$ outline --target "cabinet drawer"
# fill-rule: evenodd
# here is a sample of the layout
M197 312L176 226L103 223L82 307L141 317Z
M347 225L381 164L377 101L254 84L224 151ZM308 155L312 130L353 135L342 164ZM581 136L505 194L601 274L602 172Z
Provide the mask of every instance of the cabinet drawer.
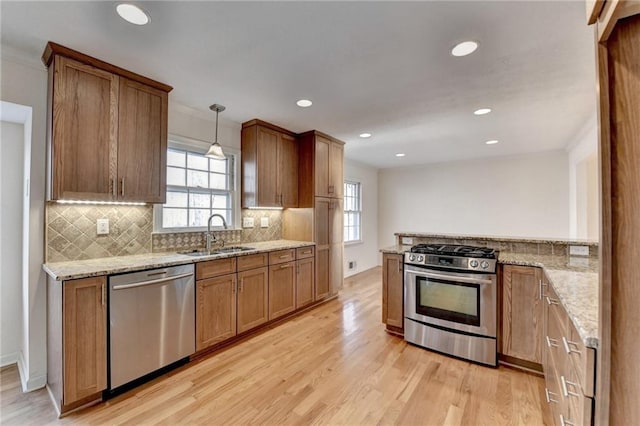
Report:
M270 265L288 262L294 260L295 260L295 249L289 249L285 250L281 250L272 252L269 253L269 263Z
M236 257L231 257L229 258L219 259L197 263L196 266L196 278L197 280L214 277L222 275L236 272Z
M296 257L297 259L301 259L311 257L313 257L315 251L313 246L308 246L310 247L304 247L296 249Z
M237 271L243 271L263 267L268 265L268 253L260 253L244 256L239 256L237 259Z
M595 365L595 350L591 348L587 348L583 343L573 323L568 320L568 333L565 333L562 340L563 348L566 352L569 360L569 364L574 371L577 380L585 396L590 397L594 397Z

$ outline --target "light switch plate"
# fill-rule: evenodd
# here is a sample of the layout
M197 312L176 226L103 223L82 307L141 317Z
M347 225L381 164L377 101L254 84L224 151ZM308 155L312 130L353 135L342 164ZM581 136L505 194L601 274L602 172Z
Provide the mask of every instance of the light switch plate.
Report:
M105 218L101 218L103 219L97 219L97 234L100 235L105 235L109 234L109 219Z
M401 241L403 245L412 245L413 243L413 238L411 237L402 237L402 241Z
M261 226L262 228L266 228L269 227L269 218L267 217L261 217Z
M569 252L570 256L589 256L589 246L570 245L569 248Z
M243 220L242 224L243 228L253 228L254 226L254 218L252 217L244 217Z

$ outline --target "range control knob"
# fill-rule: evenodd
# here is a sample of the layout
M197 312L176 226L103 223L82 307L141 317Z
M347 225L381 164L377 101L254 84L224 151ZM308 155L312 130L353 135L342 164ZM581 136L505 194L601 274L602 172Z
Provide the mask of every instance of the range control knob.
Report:
M478 261L476 260L471 260L469 263L472 268L477 268L478 266Z
M484 269L487 269L489 265L490 264L486 261L482 261L481 263L481 267Z
M424 256L420 255L418 255L417 260L418 262L422 262L424 260Z
M415 259L415 255L411 254L409 257L410 262L411 261L414 261Z

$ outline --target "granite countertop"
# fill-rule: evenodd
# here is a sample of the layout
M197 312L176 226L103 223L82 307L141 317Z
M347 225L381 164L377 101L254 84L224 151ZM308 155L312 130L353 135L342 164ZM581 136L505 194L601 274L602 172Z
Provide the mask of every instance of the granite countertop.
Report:
M599 300L598 289L599 278L598 273L598 259L590 257L583 257L559 255L543 255L516 253L505 251L500 251L498 262L502 264L539 267L543 269L567 313L577 330L584 344L588 347L598 349L598 304ZM402 254L410 249L410 245L395 245L379 250L383 253Z
M458 234L436 233L398 232L393 235L397 236L423 238L461 239L466 239L480 241L507 241L523 243L555 243L570 244L594 246L598 246L598 241L594 240L580 239L568 239L546 238L520 237L488 236L490 235Z
M243 244L237 244L237 246L250 247L255 249L239 252L201 256L191 256L174 252L160 253L152 253L137 255L104 258L76 261L49 263L44 264L43 268L47 274L55 280L59 281L142 270L163 267L193 263L210 260L249 255L264 252L315 245L314 242L286 240L269 241Z

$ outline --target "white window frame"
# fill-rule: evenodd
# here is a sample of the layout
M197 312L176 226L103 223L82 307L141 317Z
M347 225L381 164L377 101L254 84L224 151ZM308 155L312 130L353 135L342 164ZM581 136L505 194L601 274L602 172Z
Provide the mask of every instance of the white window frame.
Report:
M364 242L363 237L363 216L362 201L363 187L362 182L356 179L345 179L343 184L357 184L359 189L358 198L358 204L359 202L358 210L360 219L359 226L359 240L344 240L344 245L350 245L361 244ZM343 218L343 237L347 226L345 218ZM346 216L347 211L346 208L346 202L344 202L345 209L344 207L343 215ZM342 190L344 191L343 202L346 195L346 190Z
M240 229L241 219L240 196L240 169L241 155L240 150L227 147L223 147L225 155L234 155L233 170L233 191L231 191L231 206L233 223L228 224L228 229ZM168 135L168 149L173 148L205 154L212 143L195 139L177 135ZM208 227L191 227L163 228L162 225L163 204L155 204L153 214L153 229L155 233L175 233L198 232L206 231ZM211 229L223 229L222 226L215 226Z

